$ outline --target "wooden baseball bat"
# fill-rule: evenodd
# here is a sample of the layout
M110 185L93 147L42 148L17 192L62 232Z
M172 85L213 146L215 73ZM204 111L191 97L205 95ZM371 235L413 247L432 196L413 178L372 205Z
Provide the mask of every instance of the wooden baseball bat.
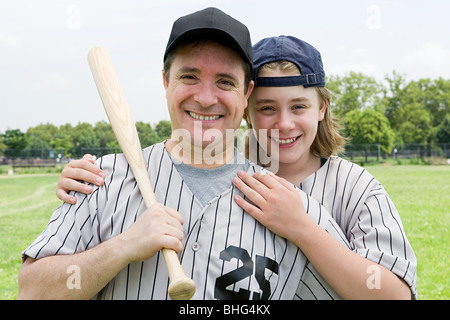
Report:
M145 164L135 124L132 118L111 59L106 49L99 47L94 47L89 51L88 60L94 79L105 110L116 137L131 168L137 182L147 208L157 202L153 190ZM162 251L170 279L169 290L169 296L174 300L186 300L191 298L195 292L195 285L192 279L188 278L185 274L174 250L168 249L162 249Z

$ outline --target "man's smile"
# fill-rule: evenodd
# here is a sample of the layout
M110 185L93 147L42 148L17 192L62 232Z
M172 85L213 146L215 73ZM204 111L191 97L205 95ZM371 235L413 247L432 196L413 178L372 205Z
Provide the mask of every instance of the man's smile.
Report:
M188 111L188 114L194 119L204 121L211 121L219 119L223 115L202 115L195 113L191 111Z

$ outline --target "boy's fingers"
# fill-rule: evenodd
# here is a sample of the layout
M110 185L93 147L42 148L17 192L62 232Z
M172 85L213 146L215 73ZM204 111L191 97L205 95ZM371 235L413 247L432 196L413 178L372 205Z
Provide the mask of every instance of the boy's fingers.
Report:
M82 159L85 160L86 160L92 163L93 165L95 161L92 155L90 154L85 154Z
M76 168L74 168L66 175L67 177L68 178L63 181L66 182L62 187L72 190L69 185L66 185L66 183L71 183L75 180L83 181L86 182L99 186L103 185L104 181L104 179L98 175L84 169Z
M250 177L243 177L243 175L241 179L241 177L236 177L232 179L233 183L247 198L258 206L261 206L265 200L264 199L264 198L261 194L256 188L254 184L252 185L251 183L253 180L257 182L258 184L262 184L254 179L254 178Z
M61 183L60 189L65 191L68 190L82 193L86 194L90 194L93 190L92 186L70 179L68 179Z
M76 204L77 201L76 198L70 195L65 191L62 189L57 189L56 194L58 198L64 202L71 204Z
M105 177L105 175L103 171L94 164L95 163L93 159L94 158L83 158L80 164L80 168L83 169L84 169L96 175L101 177Z
M269 176L273 177L276 180L285 187L289 189L294 190L294 185L285 179L276 175L271 172L269 172Z
M248 213L257 220L259 221L261 218L263 214L260 208L259 208L254 205L253 205L247 201L239 195L236 195L234 198L235 202L245 211Z
M275 188L276 187L280 184L276 178L275 180L275 175L271 174L272 173L267 174L261 173L255 173L254 175L253 173L253 178L257 180L268 188L271 189Z

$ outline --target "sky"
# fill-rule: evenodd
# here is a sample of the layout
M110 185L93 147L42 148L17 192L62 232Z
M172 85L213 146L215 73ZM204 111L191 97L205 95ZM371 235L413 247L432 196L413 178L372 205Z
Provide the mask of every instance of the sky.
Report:
M93 46L103 46L109 51L134 119L152 124L169 118L161 74L163 54L173 22L179 17L210 6L217 7L242 22L249 28L253 43L270 36L293 35L314 45L321 53L326 74L342 76L351 71L362 72L380 81L395 70L410 80L425 78L450 78L450 0L346 0L342 1L330 0L314 1L288 0L150 0L18 0L12 1L0 0L0 134L9 129L27 130L42 123L51 123L57 126L69 123L74 126L81 122L95 123L107 119L87 62L87 54Z

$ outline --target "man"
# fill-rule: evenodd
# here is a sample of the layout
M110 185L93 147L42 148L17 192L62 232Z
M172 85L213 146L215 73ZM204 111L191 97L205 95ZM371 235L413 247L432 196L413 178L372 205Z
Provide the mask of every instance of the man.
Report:
M174 134L169 141L144 148L144 155L158 204L146 209L135 180L123 155L108 155L97 160L97 165L105 172L107 177L103 186L94 188L90 195L76 194L77 200L75 205L64 204L55 211L46 229L23 253L23 264L19 276L19 298L124 299L167 299L168 275L159 250L167 247L178 252L185 273L195 281L197 289L193 299L295 299L301 290L313 288L317 296L339 297L320 278L301 280L308 261L297 246L273 233L250 216L233 201L235 194L244 195L232 185L232 180L240 170L249 173L260 172L262 168L249 162L233 148L233 136L225 134L238 129L253 86L251 79L252 50L249 32L243 24L215 8L208 8L180 18L174 23L164 57L163 79ZM313 199L299 191L310 218L338 239L346 239L327 212ZM79 286L67 285L73 270L79 275Z

